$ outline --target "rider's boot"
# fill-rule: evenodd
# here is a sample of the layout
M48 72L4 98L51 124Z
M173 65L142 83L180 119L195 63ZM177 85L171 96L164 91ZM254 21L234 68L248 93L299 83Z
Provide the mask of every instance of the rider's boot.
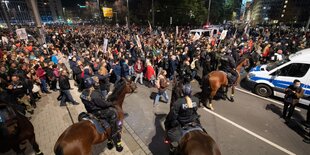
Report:
M116 151L121 152L123 149L123 147L121 143L121 138L119 133L118 133L112 137L114 143L116 148Z
M114 145L112 140L110 139L108 139L107 146L108 149L110 150L114 148Z

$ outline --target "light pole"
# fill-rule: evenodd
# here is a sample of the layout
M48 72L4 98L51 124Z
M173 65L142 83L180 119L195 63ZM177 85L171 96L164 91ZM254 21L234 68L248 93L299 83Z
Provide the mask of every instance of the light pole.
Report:
M154 0L152 0L152 25L154 28L155 20L155 15L154 10L155 12L154 7Z
M209 25L210 12L211 2L213 0L209 0L208 10L207 23Z
M128 10L127 14L128 13L127 18L127 22L128 28L130 23L130 19L129 15L130 17L129 8L129 4L128 0L127 1L127 12Z
M8 6L6 9L5 4L7 6L8 1L6 1L0 0L1 9L4 15L4 18L6 19L4 19L10 32L12 31L11 23L10 22L10 18L7 12L7 10Z
M112 12L115 14L115 19L117 25L118 22L118 12Z

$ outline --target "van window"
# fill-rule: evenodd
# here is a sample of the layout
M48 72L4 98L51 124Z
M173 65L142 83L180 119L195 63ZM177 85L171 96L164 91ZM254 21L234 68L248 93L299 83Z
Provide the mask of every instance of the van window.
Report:
M284 76L297 77L301 77L305 76L306 72L307 73L310 66L310 64L297 63L293 63L291 64L286 66L280 69L279 76Z

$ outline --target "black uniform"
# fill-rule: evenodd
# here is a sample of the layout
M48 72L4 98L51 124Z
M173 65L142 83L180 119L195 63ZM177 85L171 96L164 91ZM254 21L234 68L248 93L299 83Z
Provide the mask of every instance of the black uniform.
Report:
M234 59L231 54L228 53L223 56L222 56L220 61L221 63L220 70L221 70L227 73L230 73L231 75L228 74L228 78L229 84L233 84L236 81L238 74L235 69L236 67L236 63Z
M194 107L190 108L189 108L186 102L185 97L182 97L177 100L173 105L165 121L165 128L167 131L168 138L173 142L178 142L181 137L181 128L188 124L193 123L197 123L195 124L200 125L199 116L197 112L199 100L197 97L191 97L192 102Z
M99 120L103 119L109 121L109 122L111 126L111 132L112 132L109 139L113 139L113 140L115 144L119 142L120 140L120 134L118 134L118 125L117 114L112 102L107 101L105 97L102 93L99 87L97 89L97 86L94 90L94 88L84 89L81 94L80 97L87 111L88 112L94 114Z

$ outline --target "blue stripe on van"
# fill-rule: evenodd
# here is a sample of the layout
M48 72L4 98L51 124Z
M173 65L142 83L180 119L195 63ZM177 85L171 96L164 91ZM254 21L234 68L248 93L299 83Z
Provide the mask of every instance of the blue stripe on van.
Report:
M260 71L261 67L261 65L254 67L250 70L250 72L255 71Z
M254 81L261 80L265 80L271 83L276 87L280 88L285 89L290 85L294 83L292 82L290 82L278 80L274 80L266 78L258 77L251 77L250 80ZM310 95L310 86L308 85L306 85L302 83L301 86L304 90L304 94L306 95Z

